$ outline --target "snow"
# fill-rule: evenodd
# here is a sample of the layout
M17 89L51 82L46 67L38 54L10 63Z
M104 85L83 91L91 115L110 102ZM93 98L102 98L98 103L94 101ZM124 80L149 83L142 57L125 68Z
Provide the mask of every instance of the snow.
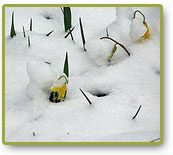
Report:
M6 101L5 106L5 138L6 142L51 142L82 141L97 142L101 141L114 142L148 142L160 137L160 25L159 8L123 8L125 7L116 8L72 7L72 24L75 28L73 32L74 41L70 40L70 35L66 40L63 23L63 16L60 8L51 7L35 8L30 7L24 8L6 8L5 20L5 32L6 36L5 45L5 75L6 79L5 84L5 97ZM48 102L49 94L48 90L62 74L66 52L68 52L69 66L69 80L66 98L64 102L56 103ZM146 17L146 21L151 32L151 38L140 43L135 42L130 36L140 36L143 32L142 18L138 15L135 21L133 18L133 13L136 9L140 10ZM100 40L100 37L106 36L106 28L108 28L109 36L121 43L127 48L131 55L130 58L121 46L117 46L117 50L109 63L107 61L113 47L114 43L109 39ZM85 35L87 52L83 51L82 43L79 24L79 18L81 16ZM11 18L11 14L14 10L15 16L15 21L16 37L12 38L9 37ZM32 46L28 48L27 39L23 37L22 28L23 24L25 26L26 34L30 36ZM78 88L81 88L92 102L91 107ZM135 120L131 120L140 105L143 105ZM31 17L33 20L33 31L29 32L29 23ZM54 31L48 38L46 34L54 29ZM96 96L102 93L106 95L101 97Z

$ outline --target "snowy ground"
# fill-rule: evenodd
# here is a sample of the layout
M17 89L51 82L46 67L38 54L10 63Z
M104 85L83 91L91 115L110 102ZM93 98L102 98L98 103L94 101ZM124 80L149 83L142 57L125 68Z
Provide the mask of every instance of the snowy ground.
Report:
M140 42L135 42L136 36L142 36L145 31L143 25L136 21L142 22L142 18L138 13L135 20L131 19L136 8L92 8L72 7L72 25L76 27L73 32L75 43L69 37L65 39L65 35L63 21L63 16L60 8L51 7L39 8L6 8L5 19L5 32L6 36L5 45L5 97L6 101L5 106L5 142L52 142L81 141L97 142L101 141L112 142L148 142L160 137L160 8L138 8L146 17L146 21L150 29L151 35L150 39ZM49 102L47 93L41 90L48 89L53 83L54 78L61 75L66 52L68 52L70 73L67 96L66 101L55 104ZM131 55L130 57L126 54L124 50L119 46L111 61L110 66L106 60L110 53L114 43L109 40L99 40L100 37L106 36L106 28L108 28L109 36L125 45ZM83 52L79 23L79 16L82 20L86 41L87 52ZM11 14L14 10L15 16L15 27L17 34L12 40L9 35L11 23ZM23 38L22 26L25 26L26 34L30 36L32 46L28 49L27 38ZM94 104L91 107L79 90L80 87L83 90ZM131 120L140 105L143 105L135 120ZM33 20L33 31L29 32L29 21L31 17ZM98 97L93 95L97 93L106 93L107 95L103 97ZM32 68L28 77L27 68L28 64ZM44 35L52 30L55 31L48 37ZM31 82L29 77L35 78L35 83ZM51 62L49 66L45 61ZM47 79L48 83L44 84ZM40 92L37 88L40 87Z

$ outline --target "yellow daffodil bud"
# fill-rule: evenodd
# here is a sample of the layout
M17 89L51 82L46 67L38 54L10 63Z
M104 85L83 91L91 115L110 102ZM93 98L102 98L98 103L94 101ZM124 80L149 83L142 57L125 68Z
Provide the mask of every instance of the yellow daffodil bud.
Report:
M56 101L56 103L62 101L60 100L64 100L66 95L67 89L67 85L68 81L66 76L65 75L61 75L63 76L60 76L58 80L54 83L52 87L48 89L53 93L51 93L50 100L51 101L55 103Z

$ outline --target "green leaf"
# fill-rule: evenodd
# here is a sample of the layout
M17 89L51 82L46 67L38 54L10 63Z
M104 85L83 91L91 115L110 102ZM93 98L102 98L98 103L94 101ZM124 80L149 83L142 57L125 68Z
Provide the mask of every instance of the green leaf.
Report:
M68 64L68 53L66 51L66 56L64 64L64 68L63 72L65 73L67 77L69 77L69 73Z
M70 7L62 7L65 9L63 10L64 16L64 23L65 31L66 33L69 29L70 31L71 25L71 11Z
M10 35L12 39L14 35L15 37L16 35L15 29L14 26L14 11L12 14L12 21L11 26L11 30Z
M85 42L86 44L85 40L83 28L81 18L79 18L80 27L82 40L84 51L87 51L85 47Z

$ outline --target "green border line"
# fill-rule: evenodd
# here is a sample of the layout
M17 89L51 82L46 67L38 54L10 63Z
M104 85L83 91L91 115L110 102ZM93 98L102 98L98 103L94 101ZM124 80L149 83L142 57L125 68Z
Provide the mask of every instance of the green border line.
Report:
M160 4L4 4L2 7L2 143L5 145L158 145L163 144L163 6ZM8 7L160 7L160 142L5 142L5 8Z

